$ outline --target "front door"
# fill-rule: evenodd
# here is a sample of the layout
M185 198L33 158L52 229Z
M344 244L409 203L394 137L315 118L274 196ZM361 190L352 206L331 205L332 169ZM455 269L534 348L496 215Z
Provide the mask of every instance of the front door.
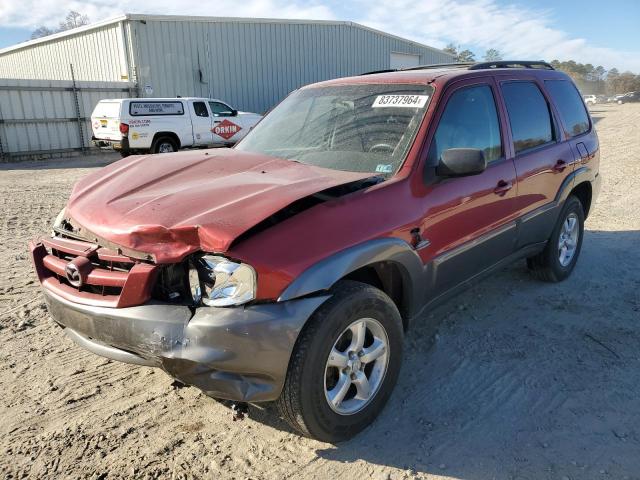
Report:
M202 101L190 101L190 105L192 124L194 143L195 146L209 145L213 143L212 124L212 118L209 112L206 102Z
M429 300L449 291L494 265L514 251L516 235L515 220L516 174L513 161L506 157L502 139L504 123L495 105L496 87L491 77L480 80L470 80L454 84L440 103L444 105L428 151L427 170L433 172L445 150L452 148L471 148L483 150L487 164L486 170L480 174L463 177L439 178L436 172L428 182L427 192L424 198L426 207L421 236L429 242L428 246L419 250L422 259L432 270L431 283L428 289Z
M228 144L235 143L241 139L248 131L248 126L244 124L237 112L232 109L229 105L219 101L212 100L208 102L214 118L212 131L215 144L216 143Z

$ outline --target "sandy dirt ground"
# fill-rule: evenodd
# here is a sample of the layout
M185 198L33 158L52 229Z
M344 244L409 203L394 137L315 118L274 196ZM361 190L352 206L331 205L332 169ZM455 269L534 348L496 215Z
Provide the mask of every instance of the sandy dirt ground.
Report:
M640 105L594 106L593 111L601 141L603 188L597 206L587 222L582 255L572 278L561 284L543 284L530 278L523 263L515 264L425 316L408 335L401 377L389 404L375 423L355 439L335 446L299 437L279 419L273 406L252 409L250 419L233 423L228 408L191 388L176 389L163 371L115 363L93 355L74 345L49 319L27 256L26 241L48 230L53 218L64 204L73 183L105 159L0 166L0 476L6 478L183 478L284 479L288 478L373 479L435 478L478 479L640 479L640 144Z

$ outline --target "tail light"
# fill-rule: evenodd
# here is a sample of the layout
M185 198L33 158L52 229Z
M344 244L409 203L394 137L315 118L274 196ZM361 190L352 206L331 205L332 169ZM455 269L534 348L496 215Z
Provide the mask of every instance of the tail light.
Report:
M119 130L122 135L127 135L129 130L129 125L124 123L120 123L119 126Z

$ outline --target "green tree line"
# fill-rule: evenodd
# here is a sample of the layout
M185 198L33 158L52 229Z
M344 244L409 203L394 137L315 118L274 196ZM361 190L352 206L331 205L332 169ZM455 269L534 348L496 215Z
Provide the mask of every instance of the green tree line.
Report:
M568 74L574 81L583 94L601 94L612 95L635 91L640 91L640 75L627 71L620 73L618 69L614 68L607 70L602 66L595 66L591 64L584 64L571 60L565 61L554 60L550 62L553 67ZM442 50L455 56L457 62L473 62L477 61L474 53L467 49L462 50L459 46L450 43ZM503 59L502 53L495 49L488 49L481 61L498 61Z

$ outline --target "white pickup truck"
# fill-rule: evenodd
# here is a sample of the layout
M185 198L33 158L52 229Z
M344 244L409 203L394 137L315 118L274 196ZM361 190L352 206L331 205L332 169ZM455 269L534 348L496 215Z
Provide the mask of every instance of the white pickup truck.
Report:
M100 147L110 147L119 151L124 156L139 153L170 153L182 148L221 146L231 146L244 137L255 124L263 117L259 114L237 111L224 102L215 99L190 97L188 98L143 98L109 99L101 100L96 106L91 117L94 144Z

